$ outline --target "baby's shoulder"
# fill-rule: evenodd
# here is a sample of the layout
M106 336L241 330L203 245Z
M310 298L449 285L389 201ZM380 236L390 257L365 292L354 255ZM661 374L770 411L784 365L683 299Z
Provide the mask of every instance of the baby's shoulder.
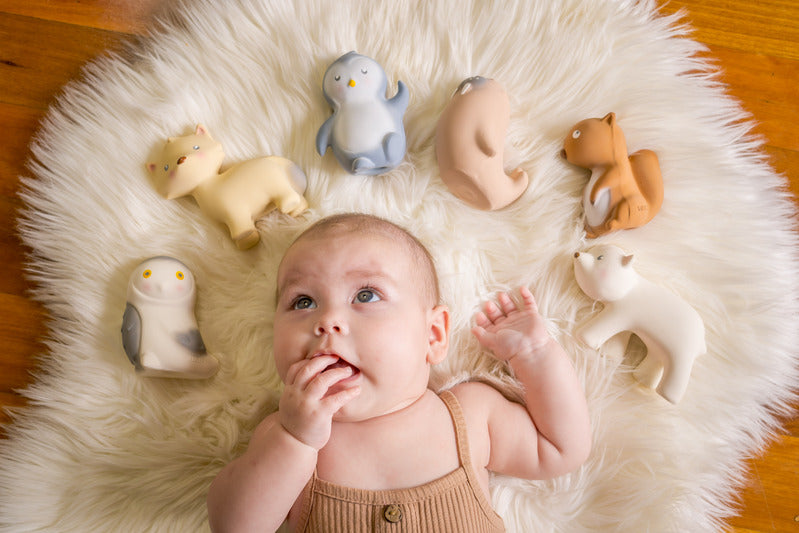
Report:
M507 403L505 397L494 387L486 383L474 381L460 383L449 389L455 397L460 405L467 422L471 420L486 420L490 414L491 411L501 404Z

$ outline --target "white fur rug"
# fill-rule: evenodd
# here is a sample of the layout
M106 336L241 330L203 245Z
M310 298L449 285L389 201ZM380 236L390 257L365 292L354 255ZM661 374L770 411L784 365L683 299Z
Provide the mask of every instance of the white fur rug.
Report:
M54 320L43 370L26 394L32 406L16 419L0 452L0 524L3 531L205 531L205 493L217 470L243 450L256 423L276 405L279 384L270 355L275 269L283 250L298 231L323 215L346 210L373 212L405 225L429 246L439 265L444 295L453 312L453 345L447 363L435 371L434 387L457 375L497 372L467 330L478 303L498 290L528 284L583 377L591 411L595 444L590 460L576 473L547 483L494 478L492 500L511 531L713 531L730 514L746 458L763 447L775 430L775 415L785 411L797 380L799 245L792 229L795 213L737 104L725 96L710 67L692 55L700 49L676 18L660 18L654 1L592 0L343 2L334 0L185 1L124 55L100 59L86 68L84 80L68 86L36 139L20 231L33 252L30 271ZM636 253L638 272L683 296L705 319L709 352L697 360L686 397L676 407L639 388L621 356L589 350L572 338L575 324L592 313L592 303L578 289L572 271L572 254L583 247L580 195L588 174L560 159L561 141L575 122L615 111L631 151L649 147L659 153L666 196L661 213L647 227L602 238ZM144 165L151 151L168 136L187 133L203 122L226 149L229 162L274 153L294 160L308 173L310 210L297 220L273 212L258 223L264 239L252 252L237 251L223 227L204 218L192 200L165 201L152 189ZM142 259L166 253L188 263L198 280L198 319L207 347L222 360L219 375L201 382L141 378L134 373L121 347L120 327L129 272ZM330 153L321 159L314 151L314 136L329 112L320 87L327 64L351 49L370 56L385 66L394 95L397 79L406 82L412 98L405 119L409 152L400 167L383 177L355 177L342 172ZM528 190L516 204L497 212L476 212L450 194L439 178L433 149L436 120L461 79L478 74L499 80L511 96L511 122L506 145L506 168L523 167L532 179Z

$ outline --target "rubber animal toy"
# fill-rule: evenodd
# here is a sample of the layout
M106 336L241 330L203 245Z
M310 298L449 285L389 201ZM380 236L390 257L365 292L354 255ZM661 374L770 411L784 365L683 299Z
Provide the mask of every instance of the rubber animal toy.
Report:
M461 83L439 119L436 132L436 155L442 180L454 195L471 206L484 210L495 210L506 206L514 201L527 189L529 179L524 169L517 168L507 175L503 168L504 146L509 119L509 99L503 87L496 81L478 76L466 79Z
M317 132L316 147L319 154L323 155L329 146L340 164L348 173L362 175L375 175L385 173L397 166L403 158L406 150L406 138L402 119L409 102L409 93L404 83L399 81L396 95L390 99L386 99L387 79L383 68L373 59L350 51L333 62L325 73L323 81L323 93L333 112Z
M628 157L625 139L622 131L619 127L614 112L602 118L590 118L577 123L566 137L562 154L571 163L591 170L591 177L584 191L582 200L585 217L585 226L588 237L593 238L616 230L640 227L648 222L659 212L664 196L662 178L657 156L650 150L641 150Z
M217 359L207 353L194 314L196 291L194 276L185 264L173 258L161 256L151 258L139 264L130 276L127 292L127 303L122 322L122 343L129 360L140 374L146 376L202 379L215 375L219 366Z
M617 333L629 331L637 335L646 345L647 353L644 359L636 368L634 374L637 380L650 389L657 387L657 392L669 402L676 403L680 401L686 389L695 358L706 352L704 323L696 310L675 294L641 277L633 268L633 256L625 254L618 246L601 245L574 254L574 272L578 285L587 296L604 304L603 310L578 328L577 334L590 347L597 349Z
M169 200L188 195L193 196L203 213L212 219L223 223L228 227L231 237L240 249L249 249L260 241L260 236L255 226L255 219L277 207L282 212L295 217L307 209L308 204L303 196L306 186L306 176L296 164L285 158L272 156L252 159L239 163L220 173L220 168L225 157L222 145L213 139L204 125L198 125L194 134L178 137L169 137L157 161L148 163L147 167L159 192Z

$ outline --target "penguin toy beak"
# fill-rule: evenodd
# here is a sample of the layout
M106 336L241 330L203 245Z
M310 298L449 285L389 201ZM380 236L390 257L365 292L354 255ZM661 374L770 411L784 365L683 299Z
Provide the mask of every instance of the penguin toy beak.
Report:
M348 83L348 86L351 87L355 87L356 83L355 80L351 79L350 79Z

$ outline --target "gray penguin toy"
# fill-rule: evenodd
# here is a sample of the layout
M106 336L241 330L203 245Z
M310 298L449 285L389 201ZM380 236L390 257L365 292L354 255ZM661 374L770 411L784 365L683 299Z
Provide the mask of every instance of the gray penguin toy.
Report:
M328 67L323 80L323 93L333 112L320 128L316 138L316 147L319 154L323 155L329 146L340 164L348 173L360 175L378 175L389 171L400 163L406 151L406 138L402 119L409 102L409 93L404 83L399 81L396 95L390 99L386 99L387 78L383 69L375 60L352 51L340 57Z

